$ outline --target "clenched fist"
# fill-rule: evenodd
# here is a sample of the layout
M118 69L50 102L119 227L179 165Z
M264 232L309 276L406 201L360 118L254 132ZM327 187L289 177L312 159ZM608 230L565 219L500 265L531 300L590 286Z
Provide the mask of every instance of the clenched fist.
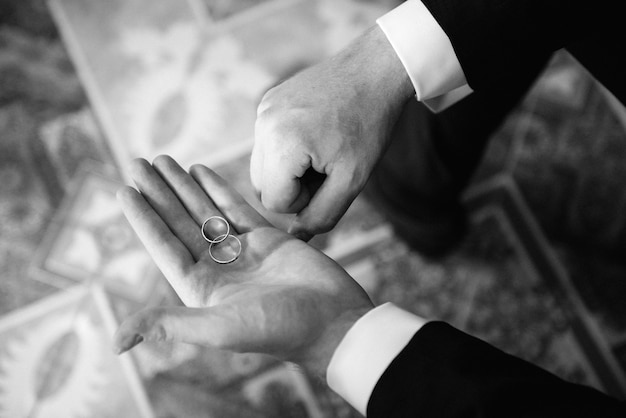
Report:
M264 206L270 210L283 213L297 213L289 232L305 240L332 229L364 186L375 165L384 152L392 129L405 102L414 95L413 87L405 70L382 31L375 26L335 57L308 69L268 91L259 106L255 132L255 143L251 160L251 178Z

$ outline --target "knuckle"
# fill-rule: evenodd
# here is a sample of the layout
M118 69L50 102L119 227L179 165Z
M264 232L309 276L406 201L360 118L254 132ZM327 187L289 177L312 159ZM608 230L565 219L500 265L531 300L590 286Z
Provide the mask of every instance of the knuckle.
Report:
M149 340L158 341L167 341L170 339L166 324L167 320L167 315L164 308L157 307L148 311L142 317L139 324L139 328L143 334L147 336Z
M277 95L278 86L273 86L268 89L263 95L261 99L257 108L257 115L258 115L266 111L275 105L276 100L275 99Z
M274 212L281 213L286 210L287 206L282 200L270 195L266 193L261 195L261 201L264 207L268 210Z
M256 119L255 126L255 139L263 142L272 144L281 142L288 138L293 134L299 131L300 121L292 111L276 112L265 112Z
M256 116L257 114L257 119L260 118L267 116L267 114L272 112L272 109L274 105L269 97L270 97L271 90L267 92L266 92L262 99L257 107Z
M255 139L262 139L271 138L276 130L277 129L276 116L266 111L257 116L255 123Z

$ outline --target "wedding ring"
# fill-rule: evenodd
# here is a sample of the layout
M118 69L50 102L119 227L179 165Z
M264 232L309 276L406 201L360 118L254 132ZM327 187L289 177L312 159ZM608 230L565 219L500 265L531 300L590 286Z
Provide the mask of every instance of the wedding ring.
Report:
M241 253L242 249L241 241L235 235L228 235L224 234L217 237L215 242L211 242L209 249L209 254L213 261L219 264L227 264L236 260ZM215 250L220 250L217 255L212 252ZM233 244L230 244L231 240Z
M220 216L211 216L202 223L201 232L204 239L210 243L209 248L209 254L212 260L219 264L227 264L236 260L241 253L242 249L241 241L235 236L230 234L231 229L230 225L226 219ZM212 229L214 233L207 234L206 230L210 223L215 224Z
M230 226L227 220L220 216L211 216L204 221L201 228L201 232L204 239L210 243L213 244L219 243L225 240L230 234ZM223 230L225 226L225 232L219 230L214 239L209 238L205 232L206 227L209 222L213 223L217 223L222 226Z

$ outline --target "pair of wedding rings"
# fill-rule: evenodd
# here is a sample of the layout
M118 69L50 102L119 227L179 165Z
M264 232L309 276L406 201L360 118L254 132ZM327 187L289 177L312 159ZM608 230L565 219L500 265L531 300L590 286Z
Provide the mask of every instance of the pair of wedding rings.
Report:
M204 239L210 243L209 248L209 254L213 261L220 264L227 264L236 260L241 253L242 249L241 241L235 236L230 234L231 230L230 225L226 219L220 216L211 216L204 221L201 228L201 232Z

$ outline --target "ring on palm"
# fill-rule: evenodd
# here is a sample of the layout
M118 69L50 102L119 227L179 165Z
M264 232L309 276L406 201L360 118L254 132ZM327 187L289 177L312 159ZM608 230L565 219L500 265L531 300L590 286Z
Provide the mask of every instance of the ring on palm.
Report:
M241 253L242 249L241 241L235 235L230 235L223 237L221 236L217 238L222 238L220 242L212 242L209 247L209 254L213 261L219 264L227 264L236 260Z
M210 243L209 248L209 254L212 260L219 264L227 264L236 260L241 253L242 249L241 241L235 236L230 234L231 229L230 225L226 219L220 216L211 216L204 221L201 228L201 232L204 239ZM210 232L207 234L207 229Z
M227 220L220 216L211 216L204 221L202 225L201 230L202 235L205 240L212 244L216 244L221 242L225 240L230 234L230 226ZM208 237L205 231L210 226L213 230ZM209 236L213 237L215 238L210 238Z

